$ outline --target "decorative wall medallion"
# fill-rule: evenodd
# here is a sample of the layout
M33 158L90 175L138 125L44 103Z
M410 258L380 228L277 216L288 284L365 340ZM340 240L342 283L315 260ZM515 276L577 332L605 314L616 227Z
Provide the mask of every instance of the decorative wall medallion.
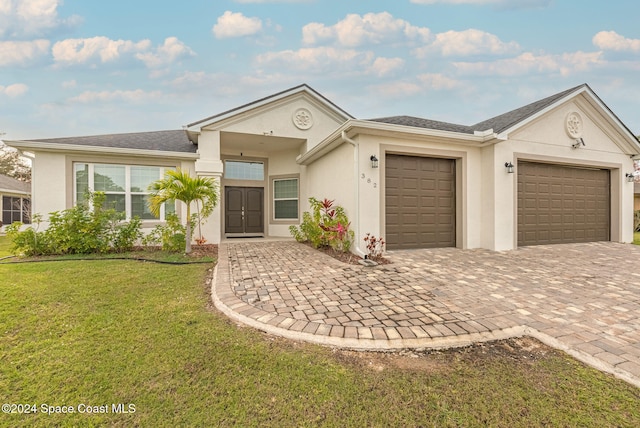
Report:
M572 112L567 115L566 124L566 130L569 136L573 138L578 138L582 137L583 129L583 122L581 116L576 112Z
M312 115L310 111L304 108L300 108L294 112L292 119L296 127L302 130L310 129L313 125L313 119Z

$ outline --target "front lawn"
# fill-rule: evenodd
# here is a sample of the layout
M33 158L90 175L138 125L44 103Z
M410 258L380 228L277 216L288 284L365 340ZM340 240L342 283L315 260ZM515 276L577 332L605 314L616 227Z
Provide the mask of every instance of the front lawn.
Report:
M398 355L346 352L276 338L234 324L211 307L205 279L213 265L172 265L116 260L0 264L0 402L35 405L36 414L1 414L0 426L244 426L266 427L317 426L640 426L640 390L586 366L561 353L542 347L520 350L514 341L450 351ZM53 407L53 412L73 409L74 413L43 413ZM4 245L0 237L0 257Z
M640 245L640 232L636 232L635 234L634 232L634 244L639 245Z

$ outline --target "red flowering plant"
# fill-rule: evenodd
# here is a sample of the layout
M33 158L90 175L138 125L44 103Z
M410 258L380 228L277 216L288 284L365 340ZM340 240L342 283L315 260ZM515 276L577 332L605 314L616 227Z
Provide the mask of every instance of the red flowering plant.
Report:
M364 239L367 251L367 258L372 259L380 259L384 252L385 240L381 237L377 237L368 233L367 233Z
M297 241L302 242L309 242L316 248L324 247L328 246L338 251L348 252L354 239L354 232L349 229L350 223L343 207L334 204L334 200L325 199L321 200L311 197L309 200L312 212L303 212L303 220L299 227L295 226L290 226L290 231Z

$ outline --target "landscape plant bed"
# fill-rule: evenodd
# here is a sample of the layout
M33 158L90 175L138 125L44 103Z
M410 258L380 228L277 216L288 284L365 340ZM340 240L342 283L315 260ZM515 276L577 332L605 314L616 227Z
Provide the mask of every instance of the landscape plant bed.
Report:
M350 264L358 264L363 258L350 252L346 252L338 251L328 246L323 246L316 249L309 242L305 243L305 244L334 258L342 262ZM392 262L388 259L384 257L377 257L373 258L369 258L378 264L391 264Z
M0 259L0 263L26 263L40 261L69 260L67 261L80 260L121 259L156 261L164 263L213 263L217 260L218 246L214 244L208 244L204 245L193 245L191 253L175 252L164 251L159 247L136 247L131 251L120 253L76 254L24 257L5 257Z

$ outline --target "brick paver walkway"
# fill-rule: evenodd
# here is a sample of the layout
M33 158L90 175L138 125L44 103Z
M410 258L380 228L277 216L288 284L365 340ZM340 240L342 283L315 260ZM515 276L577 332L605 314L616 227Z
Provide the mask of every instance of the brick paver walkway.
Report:
M562 350L591 365L640 386L640 247L613 243L598 243L527 247L507 252L480 250L439 249L398 251L389 254L392 264L369 267L345 264L310 248L292 241L272 242L223 242L219 248L219 261L214 274L212 293L216 306L233 319L277 335L329 345L360 349L436 348L467 345L473 342L529 335Z

